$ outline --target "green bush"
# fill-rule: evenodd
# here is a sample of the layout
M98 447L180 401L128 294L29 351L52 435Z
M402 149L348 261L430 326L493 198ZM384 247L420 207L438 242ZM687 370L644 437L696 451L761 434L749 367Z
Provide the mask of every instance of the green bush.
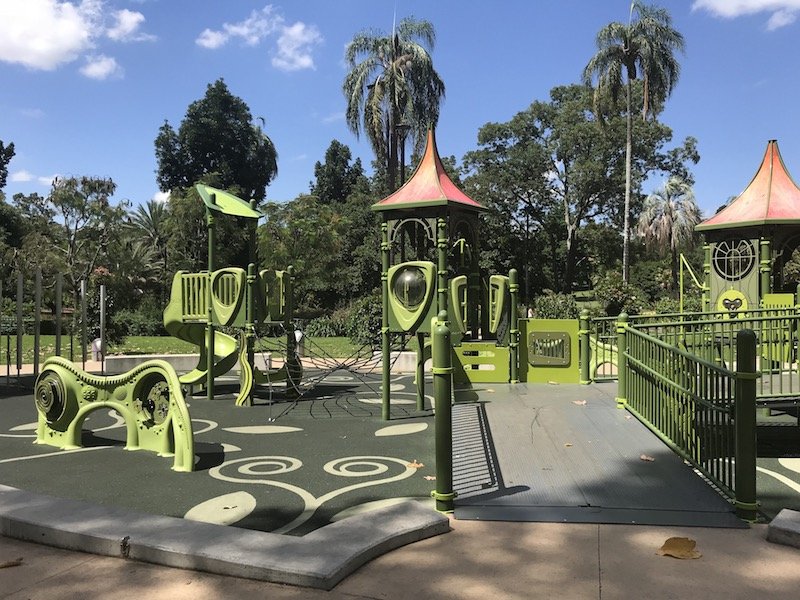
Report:
M374 292L369 295L353 301L347 310L346 327L346 333L354 343L366 345L376 345L380 338L382 322L382 304L380 292Z
M636 286L624 283L621 274L615 271L609 271L595 284L595 293L598 302L608 316L615 316L624 311L629 315L640 314L647 306L646 293Z
M113 316L113 320L115 324L123 333L123 335L142 336L165 336L167 333L164 328L162 318L147 311L139 310L122 309Z
M563 318L565 319L578 318L580 313L580 309L573 295L549 292L536 298L533 305L534 313L534 317L542 319L552 319Z
M305 328L305 335L313 337L341 337L346 335L346 324L340 319L335 317L335 315L327 316L323 315L309 321Z

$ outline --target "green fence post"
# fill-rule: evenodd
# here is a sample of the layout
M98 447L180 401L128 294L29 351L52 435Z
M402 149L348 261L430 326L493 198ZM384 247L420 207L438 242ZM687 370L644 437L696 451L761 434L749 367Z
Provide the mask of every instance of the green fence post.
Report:
M701 300L703 312L710 312L711 306L710 308L711 300L710 296L711 286L711 246L707 244L703 246L704 259L703 268L703 287Z
M761 239L759 244L760 248L760 261L759 265L760 277L760 282L759 299L763 299L764 295L771 292L771 280L772 266L770 246L770 241L766 239Z
M583 309L580 314L579 319L579 327L578 336L579 334L580 362L580 384L587 385L591 383L590 364L590 319L588 309Z
M214 394L215 334L213 312L213 303L212 276L215 264L215 218L210 209L206 206L206 217L208 253L207 258L208 263L207 298L207 319L206 342L207 349L206 376L206 387L207 397L210 402L214 399ZM215 203L215 194L211 193L210 197L211 203Z
M735 501L737 515L744 520L753 521L757 520L756 469L756 381L758 376L756 369L756 334L751 330L741 330L736 335L737 353L737 363L735 393Z
M381 266L382 312L381 341L382 355L382 420L389 420L391 415L390 376L391 361L390 352L389 307L388 273L390 258L390 246L388 234L388 224L384 218L381 227Z
M455 495L453 490L452 455L452 377L453 371L451 355L451 334L447 320L447 311L441 310L432 325L433 363L432 367L435 410L436 489L430 494L435 500L437 510L443 512L453 512Z
M510 377L511 383L519 383L519 340L520 336L518 318L518 297L519 293L518 274L517 270L512 268L509 272L510 312L510 336L509 343L510 365Z
M616 398L617 408L625 408L627 401L627 361L626 357L627 347L627 339L628 317L627 313L623 312L618 316L616 325L617 339L617 357L618 379L618 394Z

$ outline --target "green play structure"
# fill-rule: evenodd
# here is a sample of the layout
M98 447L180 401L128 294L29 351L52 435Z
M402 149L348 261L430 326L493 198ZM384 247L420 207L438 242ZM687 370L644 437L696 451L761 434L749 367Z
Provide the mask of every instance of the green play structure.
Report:
M543 321L518 318L519 283L514 268L507 274L482 275L479 268L479 215L485 208L458 189L445 172L436 146L434 133L430 130L425 152L414 174L401 188L371 207L382 216L382 257L383 317L382 340L383 370L383 417L388 418L390 405L389 378L392 336L417 336L417 408L425 408L424 366L431 353L429 338L434 317L443 312L450 327L455 383L461 385L534 381L579 382L577 322L566 320Z
M180 383L189 386L205 384L208 398L214 399L214 379L228 373L238 362L240 369L240 389L235 401L236 405L252 405L254 385L285 383L288 396L295 394L302 375L302 367L295 350L296 342L291 324L293 270L291 266L284 271L258 270L255 263L255 227L262 215L253 205L227 192L200 184L196 188L205 205L208 231L208 270L197 273L179 271L174 275L169 302L164 311L164 325L169 334L199 347L200 357L196 368L180 376ZM215 269L215 235L214 218L217 213L250 219L251 260L247 270L234 267ZM286 332L286 357L279 368L262 371L254 365L256 325L281 325ZM222 332L222 327L235 335Z
M82 426L87 416L92 412L103 408L115 410L125 421L127 433L125 449L130 450L146 450L157 452L159 456L173 456L173 470L187 472L194 470L194 448L192 424L176 373L169 363L159 360L148 361L121 375L104 377L88 374L69 361L57 356L46 360L35 385L34 396L38 413L37 442L68 450L81 447Z

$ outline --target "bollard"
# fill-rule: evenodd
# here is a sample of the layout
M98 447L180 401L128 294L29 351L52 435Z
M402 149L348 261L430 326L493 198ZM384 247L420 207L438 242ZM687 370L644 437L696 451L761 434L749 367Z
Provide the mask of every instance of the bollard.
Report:
M628 317L627 313L623 312L618 316L616 328L617 336L617 358L618 380L618 393L616 398L617 408L625 408L627 401L627 361L626 357L627 349L627 337Z
M736 335L737 355L735 394L735 503L737 516L744 520L754 522L757 518L758 509L756 487L756 456L757 452L756 437L756 380L759 376L756 370L756 334L751 330L741 330Z
M452 455L452 358L451 337L447 319L447 312L442 309L432 323L433 365L432 369L435 407L435 443L436 465L436 490L430 493L436 503L436 510L443 512L453 512L456 494L453 490Z
M580 384L587 385L591 383L590 364L590 319L588 309L583 309L580 314L579 319L579 329L580 367Z

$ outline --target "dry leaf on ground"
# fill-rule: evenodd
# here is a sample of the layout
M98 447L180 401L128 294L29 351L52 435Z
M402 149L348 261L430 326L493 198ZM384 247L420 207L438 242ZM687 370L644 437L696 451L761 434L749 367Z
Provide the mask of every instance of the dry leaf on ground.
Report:
M573 403L573 404L582 406L587 404L587 401L585 400L576 400L571 402Z
M4 568L8 568L12 567L21 566L23 562L23 558L19 556L19 558L1 563L0 564L0 569Z
M407 467L414 468L418 469L424 467L424 463L419 463L415 458L411 463L407 463Z
M639 456L640 460L647 462L653 462L655 461L654 457L644 454L643 454Z
M436 480L436 478L435 476L427 475L423 477L425 480L432 481Z
M564 446L567 447L571 447L574 445L571 443L565 443Z
M668 556L680 559L695 559L699 558L703 555L695 549L696 545L696 541L689 538L679 537L671 537L665 541L661 548L657 551L657 555Z

